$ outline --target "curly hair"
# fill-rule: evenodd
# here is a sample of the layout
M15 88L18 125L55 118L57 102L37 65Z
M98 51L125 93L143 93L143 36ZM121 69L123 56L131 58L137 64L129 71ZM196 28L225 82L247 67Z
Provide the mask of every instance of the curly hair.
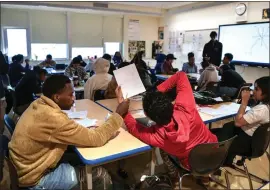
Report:
M159 125L166 125L169 123L170 123L173 113L173 104L172 104L170 99L164 94L160 92L148 92L143 98L143 108L145 113L150 119L154 121Z

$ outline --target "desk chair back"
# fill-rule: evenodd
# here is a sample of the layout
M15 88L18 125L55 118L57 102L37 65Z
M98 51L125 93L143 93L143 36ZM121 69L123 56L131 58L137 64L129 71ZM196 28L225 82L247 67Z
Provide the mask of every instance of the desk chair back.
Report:
M227 156L228 151L231 144L236 137L236 136L233 137L225 141L216 143L212 143L200 144L194 147L191 151L189 157L189 162L191 169L190 171L193 175L198 176L203 176L211 174L217 171L223 164Z
M258 127L254 133L252 137L252 154L250 158L257 158L262 156L266 151L269 145L270 139L270 123L266 123Z
M15 129L15 124L13 120L6 114L4 116L4 121L5 125L10 133L12 135Z
M0 182L5 179L8 178L10 178L10 183L6 184L11 186L9 187L3 187L13 190L18 190L18 176L15 168L11 161L9 160L8 155L8 145L9 139L4 135L0 135ZM7 173L7 168L8 170L8 172Z
M105 92L104 90L103 90L96 90L94 93L94 101L102 100L106 98L104 96Z
M216 94L218 91L219 86L219 82L208 82L206 86L206 91L210 91Z

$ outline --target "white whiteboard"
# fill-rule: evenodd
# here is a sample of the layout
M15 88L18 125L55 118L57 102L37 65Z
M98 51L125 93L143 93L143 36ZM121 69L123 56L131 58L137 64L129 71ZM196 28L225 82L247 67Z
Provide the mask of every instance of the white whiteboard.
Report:
M260 63L268 65L269 63L269 23L250 23L246 24L230 25L220 26L220 40L223 44L223 53L232 53L234 57L234 61L245 62L250 64L255 63Z
M177 59L175 65L175 66L181 70L182 68L183 63L187 62L188 60L187 54L190 52L193 52L195 56L195 62L198 67L201 68L200 62L201 64L202 60L202 54L204 46L204 45L210 41L210 34L213 30L214 31L218 33L218 28L213 28L215 29L195 30L189 31L185 31L184 36L184 38L182 46L178 52L175 52L175 55Z

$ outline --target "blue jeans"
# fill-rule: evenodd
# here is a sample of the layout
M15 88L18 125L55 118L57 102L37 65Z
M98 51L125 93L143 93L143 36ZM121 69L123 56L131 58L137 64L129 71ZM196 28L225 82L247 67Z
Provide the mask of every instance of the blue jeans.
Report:
M77 185L78 185L78 181L74 167L67 163L62 163L54 170L46 175L42 177L38 184L35 186L30 188L30 190L40 190L45 189L50 190L57 189L66 190L71 189Z

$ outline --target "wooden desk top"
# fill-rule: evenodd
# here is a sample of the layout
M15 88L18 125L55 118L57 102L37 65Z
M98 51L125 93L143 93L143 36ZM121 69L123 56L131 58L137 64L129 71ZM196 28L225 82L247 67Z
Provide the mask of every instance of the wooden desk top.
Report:
M228 115L221 116L217 116L217 117L203 113L199 111L199 113L201 117L205 124L206 124L229 118L234 116L236 115L235 113ZM115 111L118 104L116 99L105 99L107 100L102 100L95 102L97 103L110 111ZM130 107L130 111L134 113L131 114L135 117L136 111L141 111L143 110L142 105L142 101L131 101ZM217 109L222 105L227 105L234 104L231 102L227 102L225 103L224 103L213 105L212 109L213 108Z
M98 165L104 163L113 161L119 159L137 154L151 150L150 146L142 142L132 135L127 131L123 128L120 128L116 137L108 141L105 145L101 147L89 148L75 148L84 164L93 165ZM85 100L76 100L75 105L76 111L83 111L88 110L87 117L89 118L98 120L98 125L102 124L105 120L105 118L109 112L109 111L103 108L97 104L92 101L84 99Z
M115 99L108 99L102 100L95 102L97 103L103 107L109 110L110 111L114 112L116 109L118 105L118 104L116 97ZM135 101L137 100L130 100L130 106L129 111L143 110L142 106L142 102L141 100Z

